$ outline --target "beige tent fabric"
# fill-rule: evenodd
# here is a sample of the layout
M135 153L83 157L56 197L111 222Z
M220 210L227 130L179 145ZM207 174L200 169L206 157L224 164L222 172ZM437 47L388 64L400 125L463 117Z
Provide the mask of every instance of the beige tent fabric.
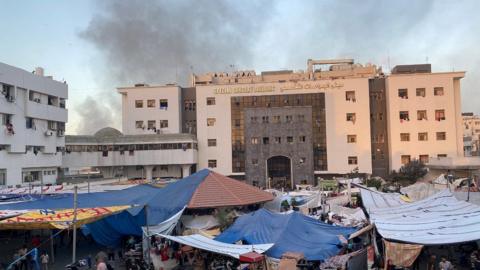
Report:
M385 253L385 269L387 269L388 263L390 260L390 263L396 266L405 267L410 267L415 261L419 255L424 245L405 244L390 242L384 239Z

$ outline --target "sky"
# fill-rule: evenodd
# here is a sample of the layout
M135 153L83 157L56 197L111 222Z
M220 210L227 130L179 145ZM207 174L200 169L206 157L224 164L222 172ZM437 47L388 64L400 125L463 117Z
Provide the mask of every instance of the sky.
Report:
M67 81L69 88L67 134L90 134L105 126L112 126L121 129L120 95L116 93L116 87L132 85L139 82L158 84L177 82L187 86L188 74L236 69L261 71L282 69L305 70L307 59L354 58L356 62L377 64L386 71L398 64L432 63L433 71L468 71L462 82L462 110L480 113L480 100L477 96L477 86L480 82L480 1L377 1L371 0L319 1L313 0L295 1L171 0L107 0L101 1L1 0L0 32L3 38L0 44L0 61L30 71L39 66L44 67L47 75L53 75L55 79Z

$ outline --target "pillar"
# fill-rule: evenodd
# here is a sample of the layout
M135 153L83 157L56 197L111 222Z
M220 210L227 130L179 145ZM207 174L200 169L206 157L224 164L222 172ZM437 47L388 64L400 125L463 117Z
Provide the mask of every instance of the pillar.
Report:
M184 178L190 175L190 171L191 165L189 164L185 165L181 165L182 169L182 178Z
M144 166L145 174L145 179L148 180L152 180L153 178L153 167L155 166L151 165L146 165Z

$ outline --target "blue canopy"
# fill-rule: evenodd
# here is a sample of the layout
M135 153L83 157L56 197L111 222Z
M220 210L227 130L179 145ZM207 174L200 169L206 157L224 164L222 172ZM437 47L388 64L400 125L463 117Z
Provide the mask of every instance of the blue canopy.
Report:
M141 185L123 190L95 193L78 194L78 208L102 207L122 205L132 205L137 206L128 210L87 225L84 231L92 234L93 238L99 243L106 246L115 246L119 244L123 235L142 235L141 227L146 225L146 216L150 225L155 225L164 221L177 213L187 205L196 189L209 173L209 169L204 169L181 180L171 184L163 188L159 188L149 185ZM73 208L73 194L63 194L57 196L49 197L27 202L0 205L0 210L48 209L60 209ZM145 209L148 211L145 216Z
M357 229L349 227L342 227L330 225L296 212L289 214L277 214L264 209L260 209L252 213L244 215L238 218L234 224L220 235L214 239L226 243L234 243L241 240L246 244L257 244L274 243L274 246L266 252L269 257L279 258L286 252L298 252L303 253L307 260L324 260L339 253L341 246L339 235L341 235L348 239L348 236Z

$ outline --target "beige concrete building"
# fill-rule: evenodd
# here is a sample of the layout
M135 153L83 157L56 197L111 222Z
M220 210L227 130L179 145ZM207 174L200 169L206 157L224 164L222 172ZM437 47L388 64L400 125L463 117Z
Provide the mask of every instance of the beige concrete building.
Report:
M140 85L119 88L118 92L122 94L123 134L127 136L160 133L180 134L185 133L195 134L198 147L196 169L210 168L223 174L233 176L259 186L274 187L291 187L300 183L315 183L321 177L346 174L354 172L384 176L413 159L420 159L425 163L442 158L453 160L463 157L463 131L460 102L460 81L465 72L432 72L430 65L408 65L395 67L390 74L384 74L380 68L370 64L365 65L357 64L351 59L333 60L308 60L306 71L281 70L257 73L253 71L222 72L192 75L191 86L186 89L175 85L159 86Z
M465 156L480 156L480 116L476 115L472 113L463 113L462 115L463 119L464 135L463 139L464 143L464 152Z

